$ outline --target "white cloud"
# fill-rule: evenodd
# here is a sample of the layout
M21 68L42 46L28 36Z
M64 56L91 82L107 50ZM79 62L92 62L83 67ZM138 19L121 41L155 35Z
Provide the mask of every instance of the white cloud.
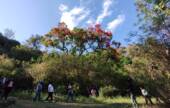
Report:
M95 20L94 22L94 19L90 18L92 19L88 19L86 22L86 24L90 25L94 24Z
M59 10L62 12L68 10L68 6L64 5L66 4L62 4L59 6Z
M99 14L99 16L97 18L96 23L102 23L104 18L110 15L111 15L111 11L109 9L111 6L113 2L112 0L104 0L103 6L103 10L101 14Z
M115 31L117 27L125 21L125 15L118 15L116 19L113 20L107 24L107 29L111 30L113 33Z
M87 10L82 7L74 7L74 8L70 10L70 9L62 11L61 18L60 17L60 22L65 22L67 24L68 28L72 29L77 26L78 26L80 22L84 20L89 14L89 10Z
M79 15L79 14L83 13L84 9L85 8L79 7L74 7L71 11L70 9L70 13L74 15Z

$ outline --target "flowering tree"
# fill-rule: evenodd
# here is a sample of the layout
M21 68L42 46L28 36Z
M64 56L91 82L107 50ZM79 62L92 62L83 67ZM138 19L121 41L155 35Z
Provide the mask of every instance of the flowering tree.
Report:
M42 39L42 43L47 47L51 47L56 48L56 50L61 52L68 53L76 54L81 55L86 53L95 51L100 50L114 50L115 53L115 49L113 48L118 48L120 45L120 43L113 41L112 40L112 34L110 31L106 31L102 29L100 24L96 24L95 26L88 27L87 29L79 28L75 28L72 30L69 29L66 24L62 22L56 27L52 28L50 32L45 35Z

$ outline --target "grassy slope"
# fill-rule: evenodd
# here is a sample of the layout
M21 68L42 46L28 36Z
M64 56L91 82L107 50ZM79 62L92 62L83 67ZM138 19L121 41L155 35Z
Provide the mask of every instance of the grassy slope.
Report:
M30 101L25 100L21 100L17 102L16 105L11 106L8 108L132 108L130 104L88 104L72 103L46 103L40 102L34 103ZM149 107L144 105L140 105L140 108L162 108L164 107L159 107L155 105L156 106ZM6 107L1 107L4 108Z
M17 104L12 107L13 108L131 108L127 106L130 106L126 104L125 105L123 104L119 105L121 104L108 105L102 104L88 104L72 103L45 103L41 102L35 103L28 101L19 101Z

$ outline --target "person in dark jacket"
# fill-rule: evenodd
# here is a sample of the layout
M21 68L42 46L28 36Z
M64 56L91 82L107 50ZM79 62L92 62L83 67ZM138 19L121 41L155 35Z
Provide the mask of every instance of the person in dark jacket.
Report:
M128 78L128 91L130 95L131 100L132 102L133 108L138 108L138 104L136 100L136 88L133 80L131 79L133 78Z
M35 95L33 99L33 101L36 101L38 99L39 102L41 98L41 94L43 87L43 82L41 80L37 85L35 89Z
M2 97L1 96L2 100L4 97L6 101L7 99L9 94L12 90L14 86L14 81L11 79L10 79L6 81L4 85L4 91Z
M69 83L67 87L67 92L68 98L67 96L67 101L70 101L71 98L71 101L73 101L73 97L74 95L72 85Z

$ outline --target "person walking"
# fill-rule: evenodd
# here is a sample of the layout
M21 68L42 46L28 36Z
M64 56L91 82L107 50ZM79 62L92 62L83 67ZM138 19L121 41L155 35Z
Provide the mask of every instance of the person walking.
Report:
M68 93L66 94L68 95L67 99L68 103L70 100L73 101L73 95L74 95L72 86L69 82L67 89Z
M49 100L49 97L52 102L53 100L54 87L51 82L48 84L48 98L47 96L46 100Z
M10 92L11 92L14 86L14 81L11 79L9 79L9 80L5 82L3 95L2 96L2 100L4 97L6 101L8 97Z
M133 81L130 77L128 80L128 92L129 92L132 103L133 108L138 108L138 104L136 100L136 89Z
M41 99L41 94L43 87L43 82L41 80L37 85L35 89L35 95L33 99L33 101L36 101L38 99L39 102Z
M153 104L153 103L151 99L151 97L148 92L144 87L145 86L141 86L140 89L143 96L147 105L150 103L152 106Z

